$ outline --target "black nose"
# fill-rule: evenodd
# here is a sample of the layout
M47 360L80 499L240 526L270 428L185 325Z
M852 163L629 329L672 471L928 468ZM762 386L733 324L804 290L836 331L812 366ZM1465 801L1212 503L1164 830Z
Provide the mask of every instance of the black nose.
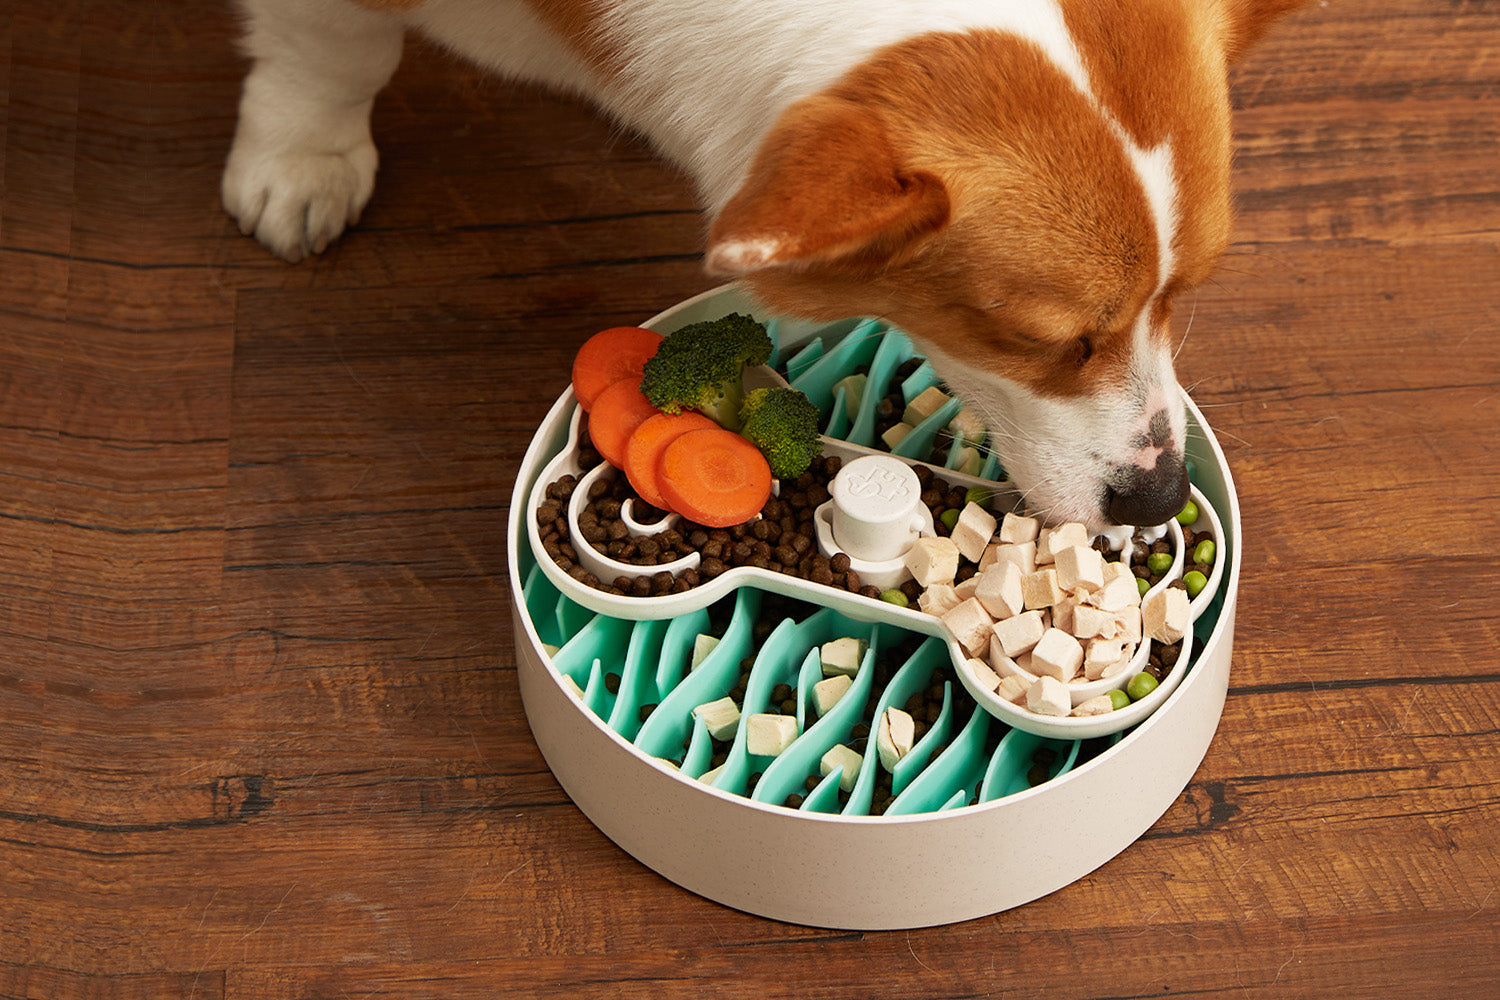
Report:
M1108 488L1107 513L1114 522L1121 525L1152 526L1164 523L1181 511L1188 497L1189 485L1185 462L1181 453L1163 451L1151 469L1134 466L1121 466L1113 470Z

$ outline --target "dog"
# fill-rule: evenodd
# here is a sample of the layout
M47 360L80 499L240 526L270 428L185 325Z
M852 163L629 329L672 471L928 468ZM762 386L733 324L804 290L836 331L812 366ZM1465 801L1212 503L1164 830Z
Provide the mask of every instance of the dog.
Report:
M983 416L995 449L1030 510L1051 522L1080 521L1092 527L1159 524L1181 509L1187 494L1184 402L1173 371L1172 306L1207 278L1229 241L1231 136L1226 68L1296 0L242 0L249 69L222 186L223 202L243 230L289 261L320 252L358 217L371 194L378 159L369 124L372 102L398 66L405 31L418 31L486 68L588 97L693 177L710 220L704 263L712 275L742 279L772 310L814 320L877 315L904 329L954 390Z

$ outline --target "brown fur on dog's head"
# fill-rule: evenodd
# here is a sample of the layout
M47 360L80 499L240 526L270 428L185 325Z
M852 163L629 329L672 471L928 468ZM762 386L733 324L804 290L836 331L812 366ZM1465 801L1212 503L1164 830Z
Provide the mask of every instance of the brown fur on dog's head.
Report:
M989 417L1003 461L1045 514L1090 522L1164 520L1181 504L1182 405L1171 374L1168 319L1174 300L1206 279L1229 240L1230 127L1225 66L1292 0L1227 0L1208 6L1186 0L1123 0L1105 5L1066 0L1061 5L1090 89L1088 95L1034 44L998 30L924 35L891 47L847 74L834 88L790 107L760 147L743 185L712 223L706 265L716 273L745 277L759 296L779 311L823 319L879 314L909 331L954 387ZM1145 161L1168 163L1170 200L1152 191Z

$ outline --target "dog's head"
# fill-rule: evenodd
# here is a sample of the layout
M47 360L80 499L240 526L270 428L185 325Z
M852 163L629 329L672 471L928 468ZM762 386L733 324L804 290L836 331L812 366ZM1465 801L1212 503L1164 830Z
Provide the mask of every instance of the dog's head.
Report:
M1172 307L1208 276L1229 240L1230 130L1225 67L1272 17L1296 2L1136 0L1100 5L1064 1L1065 37L1048 46L997 30L926 34L880 51L825 91L791 106L767 136L739 189L713 220L706 261L711 272L746 278L759 296L779 311L820 319L876 314L906 330L954 390L985 417L995 450L1032 510L1052 521L1078 520L1093 526L1161 523L1181 508L1186 496L1184 404L1173 371Z

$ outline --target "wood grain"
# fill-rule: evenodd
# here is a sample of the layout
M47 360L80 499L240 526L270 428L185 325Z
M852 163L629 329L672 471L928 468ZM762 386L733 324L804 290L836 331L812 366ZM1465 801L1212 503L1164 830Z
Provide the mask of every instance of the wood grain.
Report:
M1326 3L1292 16L1235 70L1237 241L1214 280L1182 308L1180 370L1224 443L1241 497L1246 549L1231 691L1217 738L1184 795L1141 840L1097 872L1030 906L946 928L862 935L784 925L724 909L664 882L605 839L564 796L530 739L515 680L503 536L513 475L580 342L599 327L637 321L708 286L697 262L703 223L683 179L577 102L499 83L416 44L374 115L384 166L362 225L321 258L288 268L239 235L216 202L241 71L226 10L185 0L10 0L0 27L0 998L247 998L1126 997L1488 998L1500 994L1500 575L1493 553L1500 530L1500 160L1500 10L1487 1Z

